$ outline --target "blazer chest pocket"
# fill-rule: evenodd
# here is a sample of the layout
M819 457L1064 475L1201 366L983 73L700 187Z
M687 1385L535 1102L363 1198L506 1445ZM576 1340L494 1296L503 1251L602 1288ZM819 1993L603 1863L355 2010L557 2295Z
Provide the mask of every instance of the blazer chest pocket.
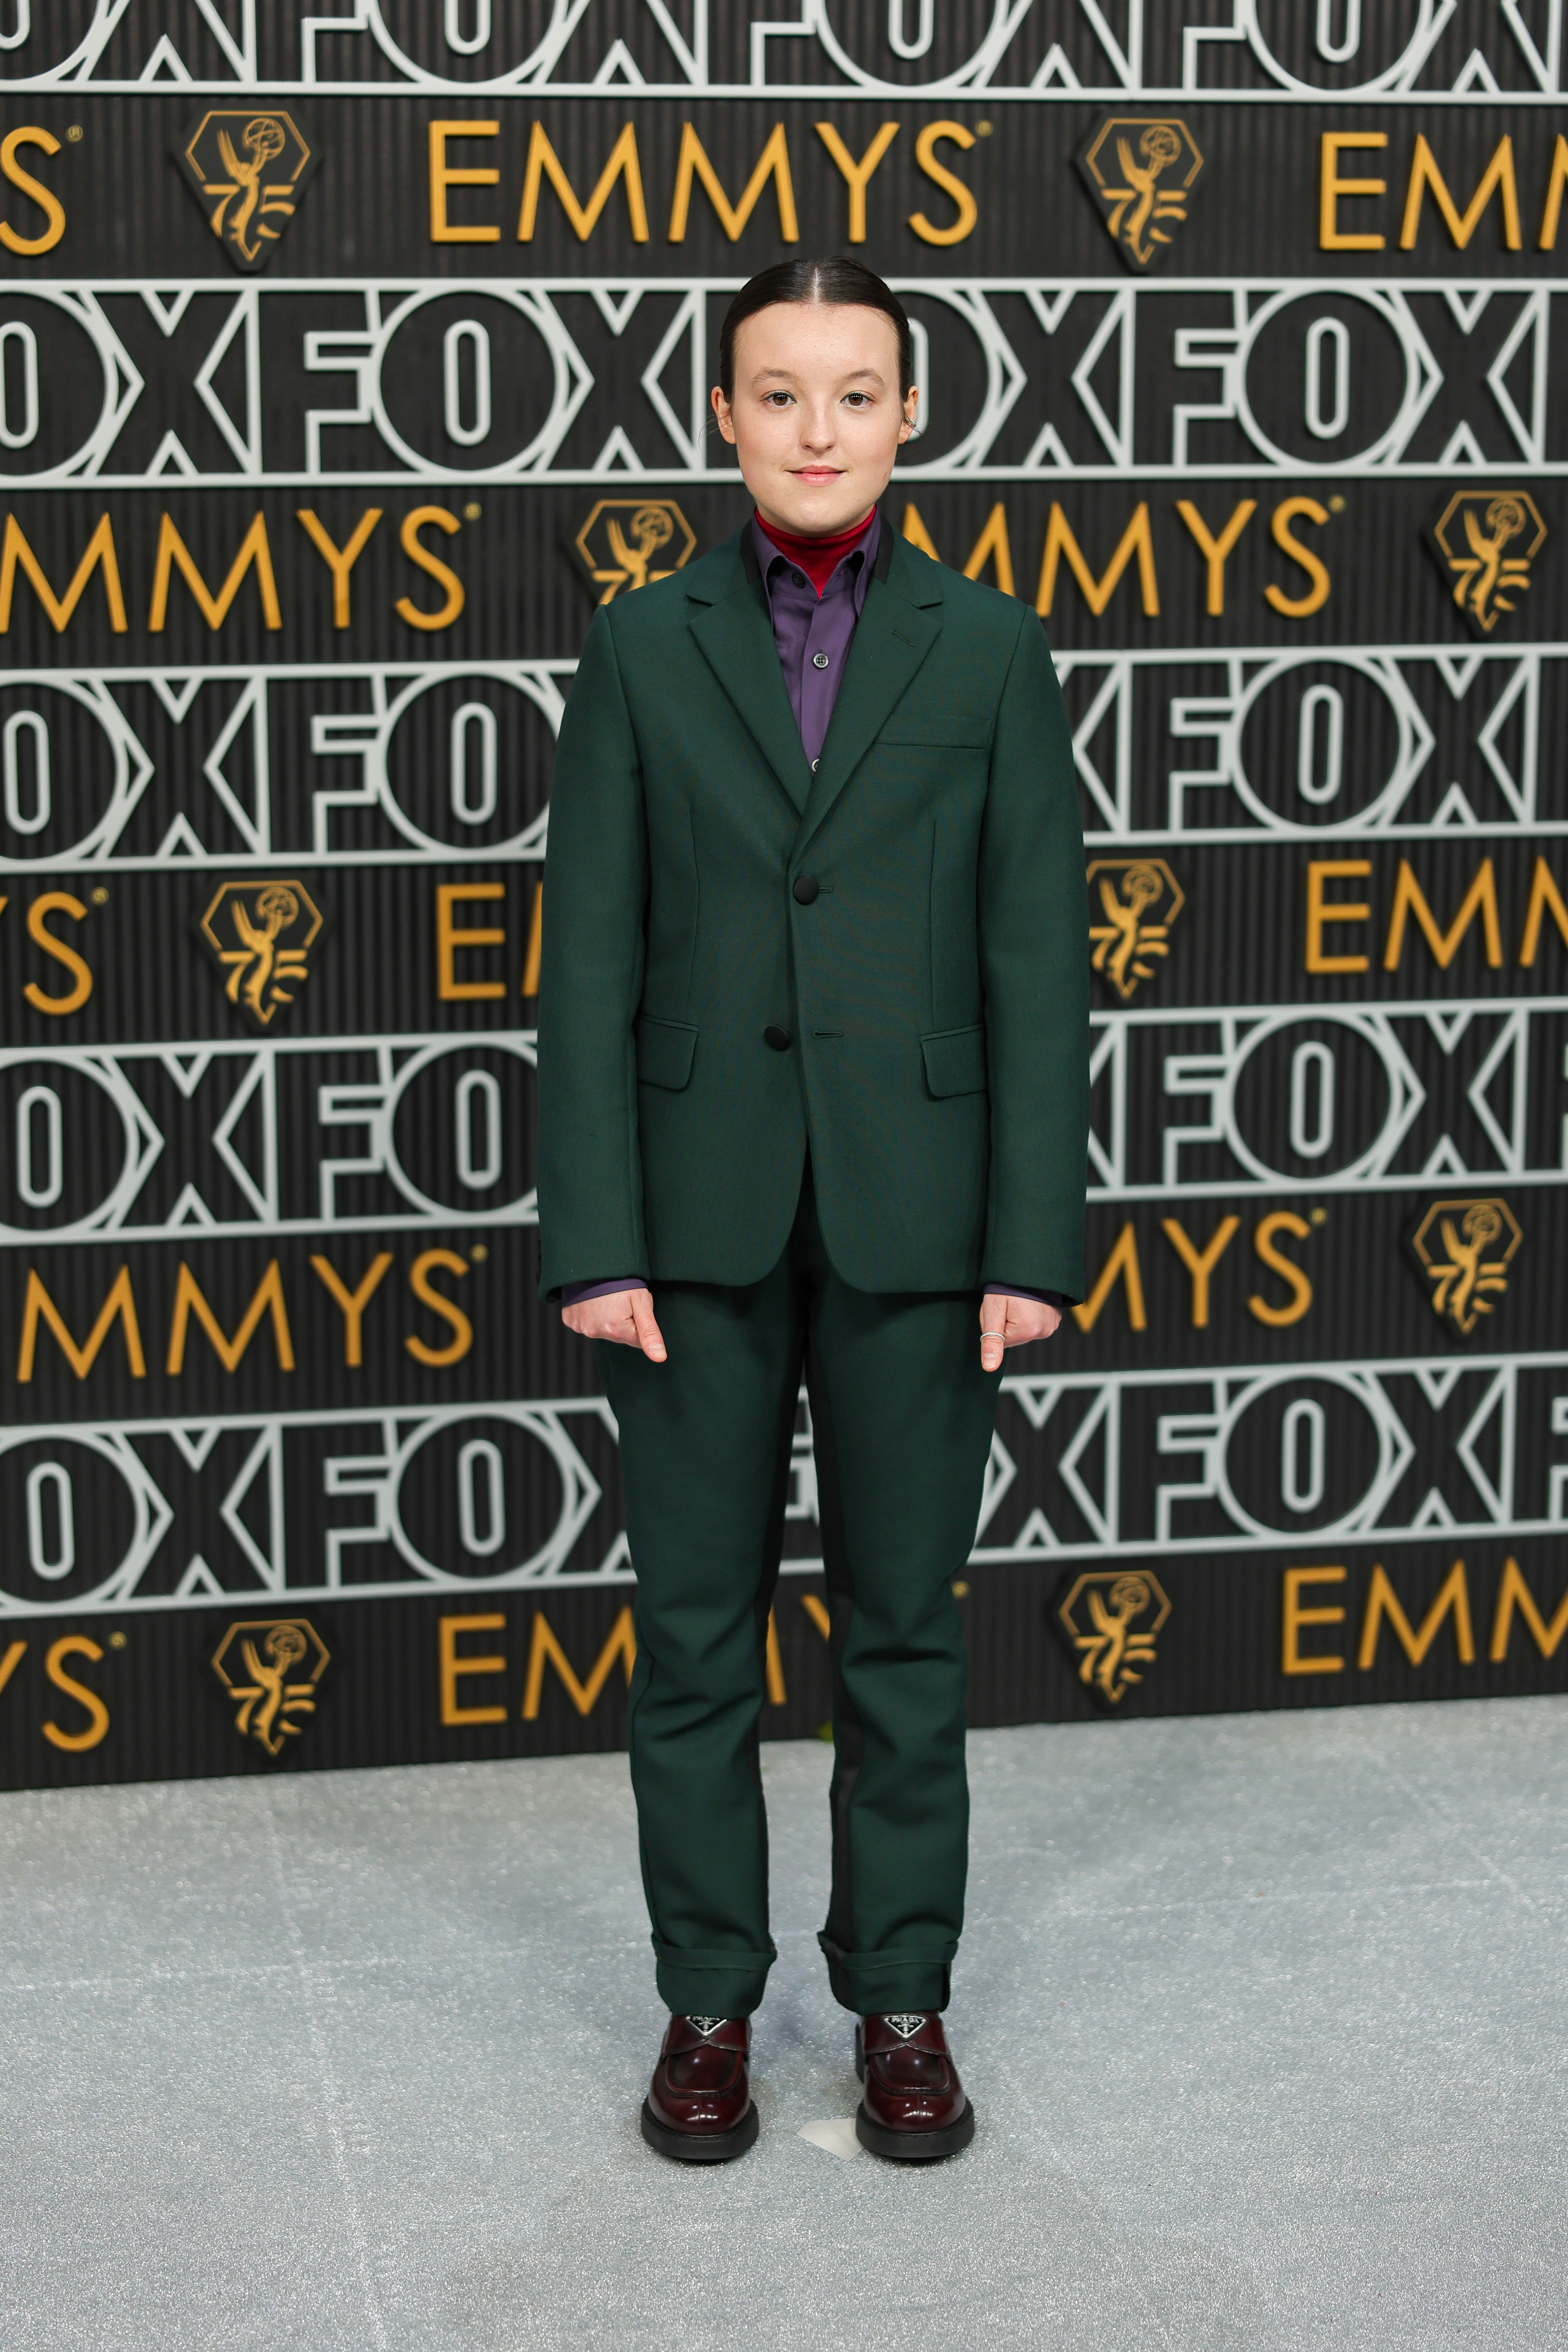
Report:
M984 1027L976 1025L955 1030L924 1034L921 1040L928 1088L932 1097L940 1098L986 1091L987 1082Z
M676 1091L684 1088L689 1080L699 1032L696 1026L642 1014L635 1024L637 1081Z
M991 738L990 721L973 717L942 717L931 715L900 718L896 715L885 723L877 739L879 745L907 749L988 751Z

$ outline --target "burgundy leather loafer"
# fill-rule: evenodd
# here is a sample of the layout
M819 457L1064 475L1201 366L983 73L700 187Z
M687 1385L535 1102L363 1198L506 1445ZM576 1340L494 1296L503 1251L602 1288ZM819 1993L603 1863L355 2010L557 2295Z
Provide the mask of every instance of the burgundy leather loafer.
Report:
M736 2158L751 2147L758 2136L759 2119L749 2088L750 2020L671 2015L641 2115L642 2137L658 2152L681 2162L718 2162Z
M899 2160L928 2160L945 2157L967 2146L973 2137L974 2117L946 2043L942 2017L935 2012L869 2016L856 2027L856 2065L865 2091L855 2122L859 2144L882 2157Z

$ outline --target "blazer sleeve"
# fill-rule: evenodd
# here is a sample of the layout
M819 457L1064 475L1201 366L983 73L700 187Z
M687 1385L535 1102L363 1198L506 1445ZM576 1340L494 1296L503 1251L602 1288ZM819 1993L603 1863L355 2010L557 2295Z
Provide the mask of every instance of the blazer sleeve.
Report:
M625 696L608 612L601 608L591 625L563 716L554 762L543 898L538 1055L538 1198L541 1237L541 1297L555 1299L563 1285L600 1282L615 1272L647 1281L634 1031L643 977L647 852L643 782L636 735Z
M1033 612L1026 612L1001 698L994 740L980 857L978 917L987 1036L992 1154L983 1279L1059 1291L1068 1302L1084 1297L1083 1242L1089 1107L1089 946L1084 856L1069 728L1043 627Z

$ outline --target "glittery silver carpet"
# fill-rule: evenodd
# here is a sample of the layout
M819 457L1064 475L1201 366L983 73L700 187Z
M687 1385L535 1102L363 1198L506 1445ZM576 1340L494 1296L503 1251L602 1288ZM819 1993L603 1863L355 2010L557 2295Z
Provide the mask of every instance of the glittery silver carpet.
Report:
M799 2135L853 2114L848 2021L829 2000L814 1939L825 1898L826 1751L812 1743L766 1748L780 1959L757 2030L758 2147L724 2169L675 2168L642 2147L635 2118L658 2028L621 1758L194 1783L0 1798L0 2345L18 2352L484 2352L591 2346L611 2352L953 2352L954 2347L1259 2352L1320 2346L1509 2352L1568 2344L1568 1969L1564 1957L1568 1702L1550 1700L988 1732L971 1743L975 1806L970 1922L948 2023L981 2119L973 2149L944 2165L909 2172Z

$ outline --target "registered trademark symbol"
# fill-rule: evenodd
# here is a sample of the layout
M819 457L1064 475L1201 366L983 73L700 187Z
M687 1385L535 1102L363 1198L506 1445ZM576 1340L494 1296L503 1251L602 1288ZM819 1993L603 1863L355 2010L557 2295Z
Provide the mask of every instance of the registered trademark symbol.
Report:
M479 501L468 501L463 508L464 518L470 522L479 520L482 509Z
M1345 511L1346 500L1342 494L1335 493L1330 497L1328 503L1331 512L1337 514Z
M110 895L108 889L102 886L98 886L90 892L91 902L96 905L102 905L107 903Z
M489 1253L487 1245L479 1243L470 1251L471 1261L475 1263L481 1263L488 1259Z
M1327 1209L1318 1205L1310 1212L1310 1222L1315 1226L1320 1226L1327 1223L1328 1215Z
M84 135L83 127L78 123L68 126L66 134L68 142L74 143L79 142Z
M977 123L975 127L977 135L981 137L987 137L993 134L993 125L990 121L986 120Z
M109 1639L109 1645L114 1649L123 1649L127 1644L128 1636L121 1631L117 1630L110 1633Z

